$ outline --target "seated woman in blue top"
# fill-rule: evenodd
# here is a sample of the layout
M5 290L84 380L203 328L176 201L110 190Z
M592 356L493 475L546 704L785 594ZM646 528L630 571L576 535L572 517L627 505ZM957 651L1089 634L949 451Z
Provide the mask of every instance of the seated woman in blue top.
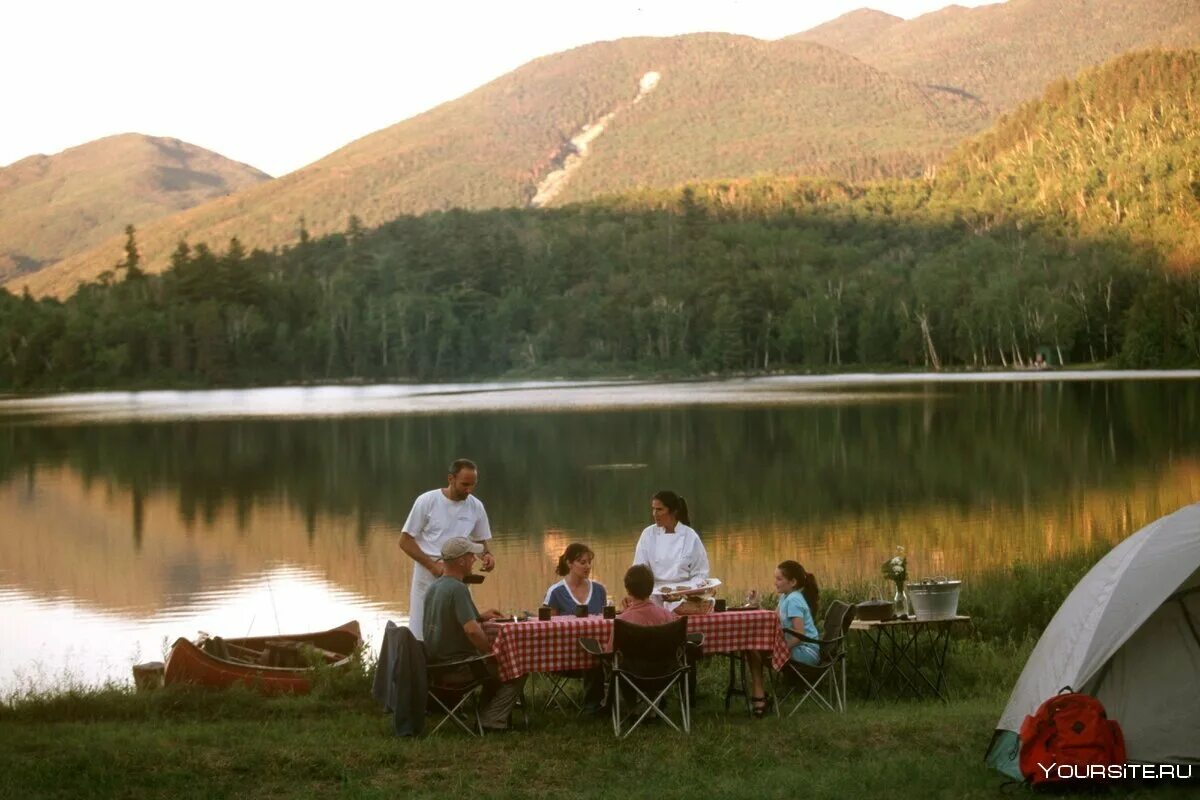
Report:
M607 603L607 593L603 585L590 579L594 552L583 543L571 543L559 558L555 573L564 577L548 589L543 604L554 609L555 613L561 615L574 615L577 605L586 605L589 615L602 613L604 607Z
M778 598L778 611L781 627L797 632L810 639L816 640L820 638L814 619L814 613L818 606L819 591L815 577L794 560L787 560L780 563L775 571L774 583ZM763 692L763 656L756 652L746 654L751 676L751 701L755 716L761 717L769 708L769 700ZM804 642L785 632L784 637L790 648L792 660L813 666L819 663L820 653L819 645L809 642Z
M775 573L775 586L779 596L778 611L782 627L802 634L807 638L816 640L820 638L813 616L820 596L815 577L795 561L790 560L779 563ZM785 633L785 639L791 646L791 660L815 666L819 662L820 654L819 645L803 641Z

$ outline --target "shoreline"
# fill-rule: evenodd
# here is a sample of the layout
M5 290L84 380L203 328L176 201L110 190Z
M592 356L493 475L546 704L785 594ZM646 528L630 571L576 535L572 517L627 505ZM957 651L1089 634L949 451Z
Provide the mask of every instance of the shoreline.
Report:
M1199 380L1200 370L1104 370L1089 369L968 372L927 372L790 374L669 379L648 378L509 380L439 383L330 384L244 388L71 392L17 397L0 395L0 415L12 422L34 417L39 424L95 422L363 417L482 412L558 412L635 410L689 406L778 406L875 402L929 398L928 391L898 392L891 387L1015 383L1027 384L1096 381ZM888 391L862 391L875 386Z

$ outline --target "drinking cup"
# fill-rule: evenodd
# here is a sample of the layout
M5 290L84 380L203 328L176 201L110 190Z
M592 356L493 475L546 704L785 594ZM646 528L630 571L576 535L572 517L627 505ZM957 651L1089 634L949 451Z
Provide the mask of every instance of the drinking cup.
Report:
M575 610L575 617L588 617L588 608L586 604L577 604Z
M551 607L543 605L538 610L538 621L549 621L553 615L553 611Z
M726 598L716 598L714 606L714 612L722 612L726 611L727 607Z
M603 618L610 620L615 619L616 615L616 609L614 605L610 604L604 606L603 613Z

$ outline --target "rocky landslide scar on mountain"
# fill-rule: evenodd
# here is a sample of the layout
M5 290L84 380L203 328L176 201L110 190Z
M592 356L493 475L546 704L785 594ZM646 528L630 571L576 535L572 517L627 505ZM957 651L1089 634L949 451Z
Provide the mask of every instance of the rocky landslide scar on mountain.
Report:
M617 115L621 109L614 109L595 122L584 125L577 134L566 142L551 158L551 164L557 166L538 183L536 194L529 202L530 207L541 207L553 200L566 184L573 172L579 168L588 154L588 146L603 133L605 128ZM644 74L639 83L639 91L628 107L634 106L658 86L662 74L656 71L651 71Z

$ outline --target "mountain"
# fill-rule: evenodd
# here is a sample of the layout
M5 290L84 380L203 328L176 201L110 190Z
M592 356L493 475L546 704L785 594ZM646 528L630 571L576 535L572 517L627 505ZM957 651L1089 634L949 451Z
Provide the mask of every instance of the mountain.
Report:
M367 227L405 215L452 207L482 208L565 202L642 186L670 186L686 181L750 175L829 174L866 178L918 172L983 123L978 104L952 94L931 92L822 45L796 41L771 42L724 34L701 34L668 38L635 38L595 44L538 59L458 99L352 143L316 163L281 178L137 229L147 269L161 269L181 237L222 247L234 235L247 247L269 248L296 241L300 218L313 236L344 229L351 214ZM123 257L119 235L96 249L9 284L18 291L26 285L36 294L69 294L79 282L91 279ZM570 176L552 187L554 174Z
M192 386L345 380L437 382L510 376L659 374L896 366L1010 368L1042 355L1057 364L1106 362L1135 368L1200 365L1200 52L1131 53L1071 81L1059 80L920 178L854 185L830 179L763 176L643 189L548 209L449 210L400 217L381 226L302 241L273 253L229 248L178 247L163 275L126 271L119 280L88 283L65 302L0 295L0 390L171 385Z
M1072 76L1085 67L1098 65L1129 50L1157 47L1190 47L1200 44L1200 4L1194 0L1013 0L969 9L953 5L908 21L889 24L874 15L858 11L791 38L833 46L871 65L921 85L943 87L975 97L999 114L1040 93L1055 78Z
M122 231L127 224L157 219L271 179L268 174L177 139L144 136L130 133L103 138L50 156L34 155L0 169L0 279L32 271L86 249Z
M860 52L865 44L880 38L884 32L897 25L903 25L905 21L899 17L869 8L862 8L847 13L835 19L789 38L818 43L848 53Z
M1149 51L1127 54L1072 81L1056 80L1038 100L1028 101L986 133L965 143L938 169L932 205L954 215L972 212L994 218L1021 219L1077 236L1101 237L1119 232L1133 240L1152 243L1172 269L1200 273L1200 174L1194 166L1200 163L1200 50L1184 51Z
M297 241L301 226L314 237L346 229L351 216L371 228L403 215L450 208L473 209L556 205L634 189L725 178L806 175L857 181L920 174L948 151L1054 81L1139 46L1200 44L1200 2L1193 0L1015 0L973 9L954 6L908 21L864 9L802 34L773 42L723 34L701 34L662 39L638 38L599 43L538 59L456 100L362 138L302 170L137 229L146 269L159 270L182 238L220 248L235 236L247 247L269 249ZM41 273L20 275L8 288L62 296L108 269L123 256L123 237L116 236Z

